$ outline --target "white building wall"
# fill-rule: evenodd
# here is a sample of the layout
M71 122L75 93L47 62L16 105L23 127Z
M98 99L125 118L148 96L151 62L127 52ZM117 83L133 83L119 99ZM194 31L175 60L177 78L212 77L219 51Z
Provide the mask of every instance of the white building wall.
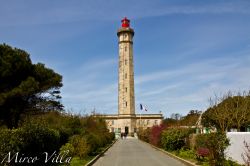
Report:
M242 157L242 154L244 154L246 149L244 146L244 140L250 144L250 132L229 132L228 131L227 136L230 140L230 145L226 150L226 154L229 159L229 157L231 158L235 161L236 161L240 164L244 164L244 161Z

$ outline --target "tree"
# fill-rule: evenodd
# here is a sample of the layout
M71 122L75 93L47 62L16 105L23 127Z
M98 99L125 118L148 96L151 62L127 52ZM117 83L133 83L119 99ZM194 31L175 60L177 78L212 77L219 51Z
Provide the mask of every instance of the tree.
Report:
M233 127L236 127L238 132L239 130L240 132L240 128L250 122L250 118L249 120L250 114L250 97L248 92L247 96L245 92L241 93L243 94L238 93L238 95L232 98L233 106L233 118L234 120Z
M179 121L171 118L165 118L163 122L163 123L169 127L174 126L180 126L178 125Z
M202 121L203 125L208 126L212 126L216 127L219 131L223 132L227 131L231 128L235 128L239 131L241 127L246 126L250 121L249 119L250 115L250 98L249 93L238 93L235 95L231 92L229 91L225 96L219 97L215 95L215 98L209 100L211 105L203 115L202 117Z
M177 121L181 119L182 117L182 115L178 113L174 113L172 114L171 115L171 119L175 119Z
M10 46L4 44L0 46L0 120L9 128L17 127L19 121L21 116L31 112L35 112L55 110L62 110L62 106L59 100L61 98L59 89L62 87L62 76L56 73L51 69L45 67L45 65L40 63L36 64L32 64L32 62L28 53L20 49L10 47Z
M190 110L190 112L180 120L180 125L183 126L195 126L197 121L198 121L199 117L201 113L201 111L195 110Z
M171 117L169 118L164 119L163 123L168 126L170 127L173 126L192 126L196 125L196 121L197 122L199 117L201 113L201 111L195 110L190 110L188 114L185 116L180 115L179 113L175 113L171 114Z
M210 101L210 108L208 108L206 112L202 115L202 123L206 126L211 126L216 127L219 131L223 132L227 131L232 124L232 106L229 104L233 104L229 101L222 102L231 96L231 93L227 93L227 95L223 95L222 97L218 97L216 94L214 98L210 98L209 103Z

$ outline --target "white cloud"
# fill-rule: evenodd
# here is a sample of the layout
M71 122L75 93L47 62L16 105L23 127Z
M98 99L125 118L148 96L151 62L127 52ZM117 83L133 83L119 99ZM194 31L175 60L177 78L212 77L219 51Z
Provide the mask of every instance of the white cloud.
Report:
M114 59L98 59L100 60L94 59L96 60L91 60L86 62L79 67L75 68L71 73L71 75L67 75L64 82L64 86L62 90L63 102L67 108L73 108L77 110L82 109L87 110L84 112L90 113L94 108L98 111L107 111L109 112L114 110L116 103L117 89L117 85L110 80L110 81L106 83L102 81L102 76L106 74L111 70L113 70L115 62Z
M135 86L136 106L137 113L138 111L138 103L145 103L149 108L149 113L157 113L161 110L167 115L177 112L184 114L192 109L205 110L208 106L208 99L215 93L221 94L229 90L237 91L238 90L247 90L250 86L250 78L245 76L250 74L250 67L247 65L250 63L250 59L245 56L241 56L241 59L224 57L225 58L216 58L208 60L195 62L173 69L167 69L134 77L136 82ZM98 60L92 61L80 69L75 76L71 76L70 79L77 77L71 81L68 79L65 83L66 87L63 90L63 100L69 108L71 107L79 109L86 109L88 113L95 108L100 113L117 113L117 95L118 97L117 82L112 82L102 83L100 75L106 74L108 68L113 71L115 66L109 67L116 62L112 58L107 60ZM95 75L91 78L78 78L79 73L90 77L93 73ZM99 73L96 76L95 73Z
M202 61L184 66L177 69L169 69L147 74L139 77L139 84L136 84L136 89L137 93L136 95L137 103L147 103L150 107L152 112L156 112L160 110L165 112L166 116L172 113L177 112L184 114L192 109L205 110L208 106L208 99L215 94L223 94L230 90L235 91L249 90L250 86L250 78L245 76L250 74L250 68L248 64L250 61L248 57L240 57L243 59L223 57L225 58L218 58Z
M246 35L247 31L247 26L232 26L225 28L225 24L212 24L203 22L203 25L190 26L190 31L182 31L191 36L186 37L186 44L182 49L174 50L174 55L178 56L179 60L192 59L193 63L186 63L182 66L176 64L176 68L167 68L160 70L156 67L152 67L152 71L139 76L135 75L136 103L146 103L152 112L158 112L159 110L173 112L184 112L190 109L206 109L207 99L215 92L222 93L228 90L248 89L250 81L250 66L249 52L233 53L222 58L209 57L210 50L222 49L231 46L227 43L234 44L239 44ZM13 36L14 41L18 36L13 35L12 28L9 32L9 26L23 26L22 28L29 32L27 35L21 31L25 37L25 41L30 40L29 46L42 40L43 39L50 49L51 38L47 35L56 37L56 42L61 42L75 36L86 33L90 29L96 25L92 22L98 21L98 24L112 20L117 20L124 16L127 16L133 19L138 19L157 16L180 14L204 14L239 13L248 15L250 12L250 3L246 1L234 1L214 3L199 4L193 3L189 5L178 5L174 4L164 5L163 1L158 4L154 1L148 1L141 0L128 2L121 5L121 1L111 1L107 2L97 1L77 1L71 2L53 1L33 2L27 3L12 1L1 3L0 10L1 29L3 33L2 36ZM109 78L106 82L103 77L106 73L117 72L117 70L114 66L119 62L115 59L97 59L90 60L79 66L68 65L63 71L64 79L64 86L62 90L63 101L67 107L77 109L90 110L94 108L108 113L117 111L117 74L113 75L114 79ZM59 64L56 58L53 62L50 57L45 60L49 67L62 69L65 64ZM35 28L25 28L33 25L46 25L45 32ZM200 54L205 54L206 60L199 60L196 58L189 58ZM34 41L37 37L32 38L32 34L41 35L35 43ZM237 38L233 35L227 34L235 34L239 36L240 42L236 42ZM68 26L74 22L78 22L77 26ZM50 24L59 24L54 27L46 26ZM43 49L44 45L37 44ZM237 54L239 58L235 57L231 57ZM167 59L162 59L161 64ZM249 49L249 45L245 46Z

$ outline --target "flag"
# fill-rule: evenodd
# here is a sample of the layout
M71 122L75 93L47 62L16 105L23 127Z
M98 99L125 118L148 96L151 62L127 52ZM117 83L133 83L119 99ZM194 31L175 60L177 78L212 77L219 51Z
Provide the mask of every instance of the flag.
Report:
M140 109L146 111L148 110L141 104L140 105Z

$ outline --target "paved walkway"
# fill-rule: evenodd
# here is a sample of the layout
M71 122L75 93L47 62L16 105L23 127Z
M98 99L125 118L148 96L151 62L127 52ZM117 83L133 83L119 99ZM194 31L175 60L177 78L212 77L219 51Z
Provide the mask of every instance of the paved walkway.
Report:
M184 164L179 161L176 160L159 151L144 143L139 140L135 139L126 139L122 140L119 140L100 158L98 160L94 165L95 166L184 166Z

